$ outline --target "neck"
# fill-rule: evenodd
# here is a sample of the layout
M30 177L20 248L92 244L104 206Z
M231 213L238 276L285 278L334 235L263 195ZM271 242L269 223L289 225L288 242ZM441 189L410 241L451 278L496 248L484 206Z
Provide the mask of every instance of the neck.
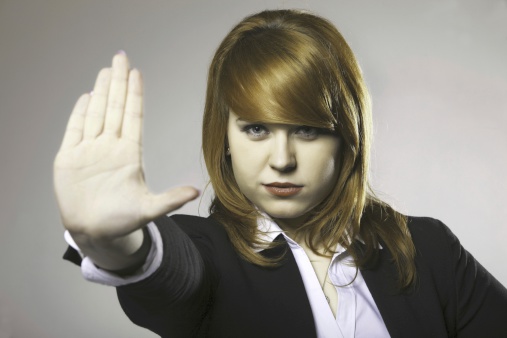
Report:
M306 220L306 215L301 215L301 216L294 218L273 218L273 219L278 225L288 236L295 240L294 235L297 229L298 229L303 225L305 220Z
M289 237L296 242L306 250L310 250L305 241L309 233L300 233L296 235L296 231L303 225L307 218L307 215L303 215L295 218L272 218L278 225L286 234ZM322 245L318 245L317 250L320 255L329 256L329 252L324 249Z

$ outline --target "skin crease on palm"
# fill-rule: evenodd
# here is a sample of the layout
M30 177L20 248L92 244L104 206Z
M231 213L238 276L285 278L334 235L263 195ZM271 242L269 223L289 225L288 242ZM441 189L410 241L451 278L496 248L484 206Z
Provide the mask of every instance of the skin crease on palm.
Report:
M339 162L340 140L338 136L322 129L304 126L284 124L261 123L245 121L231 111L229 115L228 126L228 138L231 160L235 178L240 189L247 198L262 211L275 219L280 226L289 233L303 222L307 213L324 200L334 187L339 173ZM291 183L297 187L297 192L288 196L282 196L271 193L267 186L273 183Z

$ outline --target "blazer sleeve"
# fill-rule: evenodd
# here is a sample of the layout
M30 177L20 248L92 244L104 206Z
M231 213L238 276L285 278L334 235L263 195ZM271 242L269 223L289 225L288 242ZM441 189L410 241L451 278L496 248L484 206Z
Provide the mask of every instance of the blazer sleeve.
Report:
M455 235L445 225L444 227L454 263L452 271L454 276L453 281L454 292L452 296L455 297L456 309L456 324L457 336L465 338L470 337L507 337L507 289L486 270L469 252L464 249Z
M118 287L117 292L121 306L131 321L156 333L162 337L192 337L197 336L203 331L204 319L211 302L213 281L212 270L205 258L206 246L197 244L185 233L173 219L164 217L155 221L162 236L163 244L163 256L161 266L149 277L136 283Z
M417 288L422 296L416 298L418 302L431 303L434 295L438 295L439 301L447 330L447 336L464 338L481 337L495 338L507 337L507 290L467 251L463 248L458 239L445 224L435 219L420 217L412 217L409 222L413 240L418 252L417 262L420 282L425 284ZM424 309L430 313L418 313L423 318L434 318L438 315L432 311L430 306Z

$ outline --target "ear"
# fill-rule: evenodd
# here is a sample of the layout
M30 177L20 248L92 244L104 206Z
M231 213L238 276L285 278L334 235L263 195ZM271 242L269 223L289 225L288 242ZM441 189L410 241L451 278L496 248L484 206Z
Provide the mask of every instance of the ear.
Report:
M231 155L228 139L226 135L225 139L224 146L226 156L230 156Z

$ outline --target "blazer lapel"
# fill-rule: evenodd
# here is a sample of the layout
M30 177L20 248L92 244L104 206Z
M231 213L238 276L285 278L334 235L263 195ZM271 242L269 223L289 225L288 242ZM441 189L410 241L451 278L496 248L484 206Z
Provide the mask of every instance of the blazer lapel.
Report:
M292 252L284 237L280 234L274 241L280 243L280 245L261 251L262 255L269 258L277 258L283 256L280 266L276 267L270 274L273 278L269 283L265 289L267 293L272 293L272 299L283 299L284 304L279 318L284 320L284 337L295 337L316 338L316 330L313 315L304 284L296 262Z
M397 274L396 268L392 262L392 257L388 250L384 247L379 253L379 258L375 265L370 268L362 269L361 273L376 304L387 328L392 338L417 337L425 337L424 330L420 322L414 315L411 302L407 298L407 294L397 289L397 282L396 278Z

